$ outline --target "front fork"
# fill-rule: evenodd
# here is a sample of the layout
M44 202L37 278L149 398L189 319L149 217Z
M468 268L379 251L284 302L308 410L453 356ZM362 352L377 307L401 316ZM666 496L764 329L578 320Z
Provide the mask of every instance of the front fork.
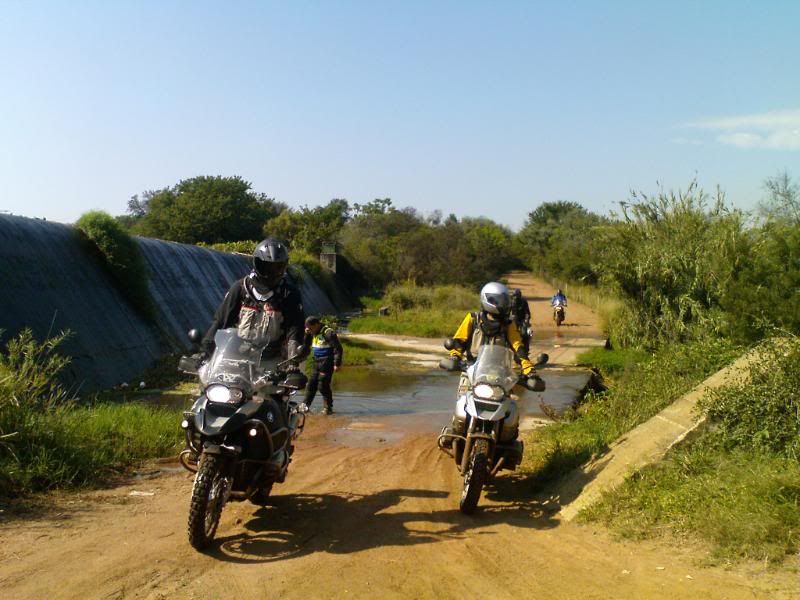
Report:
M498 438L500 425L501 421L487 422L492 424L491 431L487 432L478 430L478 424L488 423L471 416L469 426L466 435L465 445L460 464L458 464L459 472L464 473L467 468L474 443L478 439L485 439L489 442L490 454L487 462L491 465L495 446Z

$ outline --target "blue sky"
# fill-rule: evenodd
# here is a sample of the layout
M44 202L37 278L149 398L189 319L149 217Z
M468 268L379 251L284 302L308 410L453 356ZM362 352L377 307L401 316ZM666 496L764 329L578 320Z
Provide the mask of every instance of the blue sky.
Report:
M659 181L667 188L685 187L694 176L709 191L719 184L734 204L747 209L763 196L762 180L785 169L800 179L800 2L223 2L0 2L0 210L68 222L94 207L122 215L131 195L201 174L241 175L260 191L294 206L323 204L335 196L362 203L377 197L391 197L396 205L465 216L485 215L517 229L531 210L546 200L571 200L604 215L634 189L653 193Z

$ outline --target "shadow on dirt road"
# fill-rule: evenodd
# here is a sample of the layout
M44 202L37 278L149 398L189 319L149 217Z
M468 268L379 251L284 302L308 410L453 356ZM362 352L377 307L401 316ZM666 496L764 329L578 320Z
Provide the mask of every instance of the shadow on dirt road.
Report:
M218 544L209 552L210 556L226 562L243 563L273 562L319 552L346 554L387 546L410 546L483 535L494 535L493 531L479 531L483 528L506 524L514 527L548 529L558 524L539 501L516 499L500 503L487 503L473 516L462 515L457 508L457 498L450 497L453 508L433 511L429 503L447 499L450 494L446 491L415 489L392 489L369 495L341 494L294 494L272 498L272 505L261 508L243 525L247 532L218 539ZM396 510L402 504L414 504L413 509Z

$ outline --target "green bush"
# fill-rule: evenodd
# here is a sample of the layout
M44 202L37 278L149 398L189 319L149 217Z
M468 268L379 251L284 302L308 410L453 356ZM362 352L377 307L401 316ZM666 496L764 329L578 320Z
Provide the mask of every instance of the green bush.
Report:
M626 305L610 325L612 338L627 346L655 347L661 344L688 341L722 329L725 321L721 306L727 292L728 283L741 266L740 257L746 253L750 240L745 230L743 214L727 208L722 195L719 191L709 208L707 195L693 182L685 192L661 193L654 197L638 194L634 195L630 203L623 205L622 220L598 228L599 251L597 268L602 281L617 292Z
M202 242L197 244L198 246L205 247L221 252L245 254L251 257L258 242L257 241L243 240L242 241L226 242L208 244Z
M104 263L122 293L141 314L151 320L155 318L154 305L147 285L148 277L144 260L136 242L116 219L102 211L91 211L82 215L75 224L78 231L93 244L101 256Z
M701 406L715 427L713 434L725 448L747 448L798 460L800 456L800 338L779 338L765 341L762 345L764 356L750 367L750 380L744 383L732 385L713 391L702 401Z
M59 373L70 360L58 354L58 346L64 339L64 333L39 344L27 330L8 342L5 352L0 353L0 497L16 496L57 487L66 487L100 482L138 459L161 456L177 451L181 443L178 412L135 404L101 403L88 406L79 404L70 398L58 380Z

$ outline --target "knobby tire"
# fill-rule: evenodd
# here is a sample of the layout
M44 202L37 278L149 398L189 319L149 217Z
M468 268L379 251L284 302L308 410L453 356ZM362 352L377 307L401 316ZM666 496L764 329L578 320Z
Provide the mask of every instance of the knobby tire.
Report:
M473 514L477 507L484 484L488 478L489 474L488 465L489 443L487 439L476 439L472 447L471 454L464 477L464 486L461 497L460 506L460 511L465 514Z
M222 472L222 460L219 456L202 454L199 467L192 490L188 523L188 533L189 543L197 550L203 550L211 544L217 529L224 504L225 497L225 483Z

